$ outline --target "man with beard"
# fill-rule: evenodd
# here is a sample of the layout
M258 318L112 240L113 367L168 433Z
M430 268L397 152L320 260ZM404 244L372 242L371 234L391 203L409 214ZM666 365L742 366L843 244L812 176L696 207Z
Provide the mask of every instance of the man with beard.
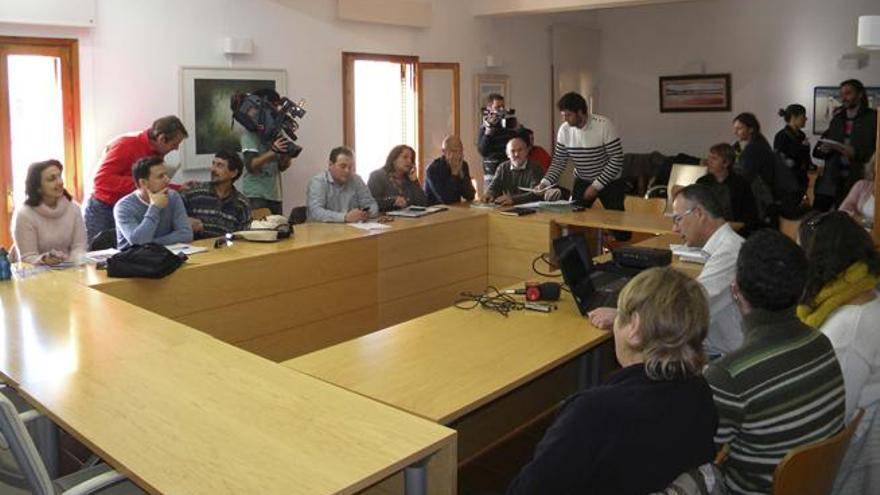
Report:
M840 97L842 104L835 112L828 129L822 135L813 152L813 156L826 161L816 182L814 209L825 211L838 206L846 196L853 184L862 178L864 165L874 153L876 145L877 119L876 111L869 107L864 85L859 80L851 79L840 83Z
M206 238L222 236L228 233L246 229L251 221L251 210L247 198L235 188L234 183L242 174L243 162L236 153L221 150L216 153L212 162L210 182L199 183L180 192L196 238Z

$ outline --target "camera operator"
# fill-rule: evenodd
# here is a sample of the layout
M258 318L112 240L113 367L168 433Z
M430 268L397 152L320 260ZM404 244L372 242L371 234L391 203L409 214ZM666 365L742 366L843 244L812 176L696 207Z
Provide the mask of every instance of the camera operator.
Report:
M507 142L517 136L516 123L515 117L507 118L508 112L505 108L504 96L494 93L488 96L487 105L483 111L484 118L479 130L477 141L478 150L482 158L484 177L484 191L488 189L499 164L507 160L506 151Z
M251 209L268 208L272 214L283 215L281 184L281 173L288 169L292 163L293 159L288 153L293 143L284 137L280 137L270 144L262 143L258 132L244 130L240 140L245 168L241 183L242 193L248 198ZM264 98L273 105L280 110L281 98L276 91L269 89L263 89L252 92L255 95Z

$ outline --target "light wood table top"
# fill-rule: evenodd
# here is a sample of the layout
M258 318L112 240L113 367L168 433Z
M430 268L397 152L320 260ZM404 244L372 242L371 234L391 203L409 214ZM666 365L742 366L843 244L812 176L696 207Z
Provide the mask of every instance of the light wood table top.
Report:
M505 317L495 312L479 308L464 310L452 307L322 350L284 362L283 365L440 423L447 424L609 339L610 333L596 329L578 311L570 295L564 291L557 310L549 314L527 311L516 311Z
M658 234L673 233L671 218L665 216L645 213L621 211L602 209L588 209L578 212L563 212L541 211L537 213L516 218L530 222L553 222L566 225L595 228L619 230L643 233ZM502 216L498 211L490 214Z
M380 481L441 448L455 444L454 431L343 390L225 344L202 333L76 283L59 273L45 273L0 284L0 375L45 414L139 484L153 493L221 494L262 493L353 493Z

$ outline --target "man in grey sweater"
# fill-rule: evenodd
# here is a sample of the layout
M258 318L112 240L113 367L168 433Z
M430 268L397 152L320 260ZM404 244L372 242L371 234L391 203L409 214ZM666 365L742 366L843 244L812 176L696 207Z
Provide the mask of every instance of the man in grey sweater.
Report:
M506 152L509 159L499 165L484 197L484 201L493 202L501 206L510 206L543 199L542 197L529 191L524 191L519 188L533 188L537 186L543 177L543 171L538 163L528 159L528 146L522 138L516 137L507 142Z
M117 248L121 250L131 246L152 243L167 245L193 241L193 232L182 200L178 193L167 188L170 180L167 174L165 165L161 157L145 157L136 161L132 169L133 178L137 189L117 202L113 210L117 235Z

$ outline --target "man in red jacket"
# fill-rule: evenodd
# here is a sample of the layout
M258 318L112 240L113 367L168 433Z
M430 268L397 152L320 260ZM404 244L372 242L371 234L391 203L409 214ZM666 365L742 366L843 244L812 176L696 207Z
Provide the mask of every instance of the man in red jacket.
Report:
M89 242L101 232L115 227L113 207L118 200L135 190L135 183L132 177L132 166L140 158L147 156L165 156L169 151L177 150L181 142L189 135L179 118L172 115L158 119L147 129L139 133L125 134L114 139L106 146L94 179L93 191L85 207L84 218Z

